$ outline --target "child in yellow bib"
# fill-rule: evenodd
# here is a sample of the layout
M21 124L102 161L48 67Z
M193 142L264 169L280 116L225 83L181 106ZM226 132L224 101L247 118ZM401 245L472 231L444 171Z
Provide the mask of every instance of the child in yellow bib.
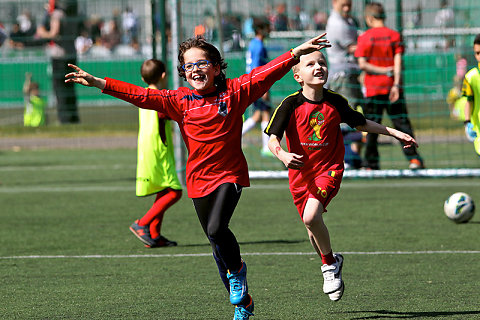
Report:
M139 109L139 127L137 161L136 196L145 196L156 194L156 198L154 204L142 218L137 220L130 226L130 230L149 248L169 246L177 246L176 242L167 239L161 235L161 227L165 211L180 199L182 194L182 186L177 176L175 162L170 121L162 118L160 114L153 110ZM166 85L166 72L165 65L160 61L155 59L145 60L141 67L142 80L152 89L164 89Z
M45 113L46 103L45 99L40 96L39 84L32 81L32 73L25 73L25 80L23 88L24 98L25 103L24 118L24 127L37 127L42 126L46 124L46 117Z
M466 135L468 140L474 143L475 150L478 156L480 156L480 33L474 38L473 48L475 57L478 63L478 65L467 72L463 81L462 92L463 96L467 97L467 101L465 107L465 123L464 121Z

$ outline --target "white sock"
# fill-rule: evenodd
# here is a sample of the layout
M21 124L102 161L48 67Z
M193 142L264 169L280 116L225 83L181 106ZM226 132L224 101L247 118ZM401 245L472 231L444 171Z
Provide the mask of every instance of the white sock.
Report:
M256 123L252 118L248 118L248 119L244 121L242 129L242 135L243 135L254 127Z
M268 151L269 151L268 144L269 138L270 138L266 133L265 135L264 131L268 125L269 121L263 121L261 122L262 136L263 150Z

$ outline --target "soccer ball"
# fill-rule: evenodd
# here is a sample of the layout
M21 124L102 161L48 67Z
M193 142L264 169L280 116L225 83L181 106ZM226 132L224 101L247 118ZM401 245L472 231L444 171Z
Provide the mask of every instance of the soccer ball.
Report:
M444 203L444 212L448 218L456 223L460 223L467 222L473 217L475 210L475 205L472 199L468 194L462 192L458 192L451 195Z

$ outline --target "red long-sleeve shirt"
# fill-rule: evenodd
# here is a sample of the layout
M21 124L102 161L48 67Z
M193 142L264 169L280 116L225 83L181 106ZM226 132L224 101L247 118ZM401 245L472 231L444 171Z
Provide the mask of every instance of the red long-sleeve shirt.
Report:
M293 59L291 54L287 52L263 66L254 69L249 73L234 79L226 79L226 90L220 92L215 88L210 92L200 94L198 91L183 87L176 90L156 90L144 88L105 77L106 85L102 92L129 102L141 108L156 110L178 123L189 154L186 167L186 179L188 195L191 199L208 195L223 183L237 183L244 187L250 186L247 163L241 148L242 116L248 106L262 96L274 83L285 75L298 60Z

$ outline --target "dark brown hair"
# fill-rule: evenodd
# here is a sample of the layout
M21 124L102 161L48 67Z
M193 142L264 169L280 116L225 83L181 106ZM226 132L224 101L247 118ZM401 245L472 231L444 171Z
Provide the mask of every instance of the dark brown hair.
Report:
M254 30L256 35L261 33L266 29L268 28L268 31L270 31L270 25L269 21L261 18L254 18L253 27Z
M155 59L148 59L150 60L145 60L142 64L140 72L142 77L144 80L148 85L152 84L156 84L161 78L162 74L166 72L166 68L164 63L162 61Z
M480 34L477 34L474 39L474 43L472 44L476 45L479 45L480 43Z
M156 85L161 78L162 74L166 72L165 64L161 61L156 59L145 60L142 64L141 69L141 75L143 79L148 85L152 84ZM165 119L159 117L158 121L159 129L159 134L163 144L167 145L166 131L165 126Z
M212 44L206 41L203 36L196 36L196 37L188 39L181 43L179 49L178 58L179 64L177 67L177 69L179 76L186 80L185 72L182 67L185 63L184 56L185 52L193 48L198 48L204 51L208 59L215 67L216 65L220 66L220 74L216 76L214 82L217 88L221 89L225 87L226 83L226 76L224 71L227 67L227 64L222 57L218 49Z

